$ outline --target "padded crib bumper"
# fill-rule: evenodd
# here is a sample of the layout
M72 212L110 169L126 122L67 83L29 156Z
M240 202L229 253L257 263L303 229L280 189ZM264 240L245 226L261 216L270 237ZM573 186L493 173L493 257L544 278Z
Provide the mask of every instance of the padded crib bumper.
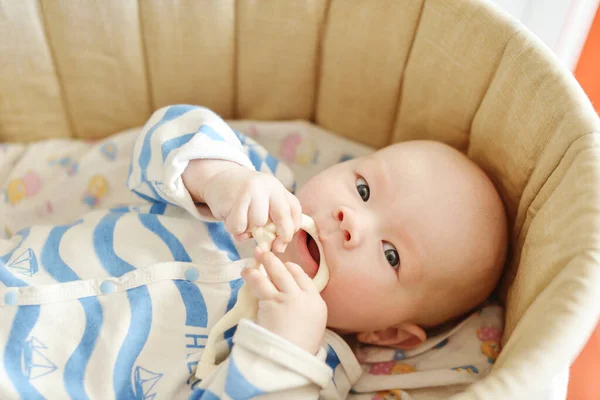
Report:
M0 0L0 92L0 141L29 141L54 137L98 138L144 123L153 110L168 104L187 103L208 106L226 118L270 120L307 119L346 137L378 148L396 141L419 139L441 140L465 152L492 177L506 205L511 231L510 256L500 288L506 306L505 347L491 375L455 398L459 399L547 398L543 391L582 347L600 315L600 183L599 118L574 78L539 40L500 9L482 0L355 0L257 1L247 0L191 1L121 1L83 2L40 0Z

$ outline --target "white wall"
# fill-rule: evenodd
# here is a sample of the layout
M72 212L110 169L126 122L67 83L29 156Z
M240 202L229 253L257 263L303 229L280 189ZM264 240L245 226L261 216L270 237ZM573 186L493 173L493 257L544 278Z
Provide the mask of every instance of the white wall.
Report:
M519 20L532 31L547 45L553 50L569 69L574 70L600 1L600 0L488 0L503 8Z

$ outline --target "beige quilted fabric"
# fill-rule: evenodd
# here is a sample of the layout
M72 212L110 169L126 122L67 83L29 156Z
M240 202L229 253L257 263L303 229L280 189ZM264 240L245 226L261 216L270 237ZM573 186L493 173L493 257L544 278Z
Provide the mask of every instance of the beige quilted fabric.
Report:
M244 0L0 0L0 141L29 141L52 137L96 138L144 123L153 110L170 103L205 104L227 118L278 120L309 119L343 136L379 147L395 141L426 138L444 141L467 153L493 177L504 199L512 228L510 260L500 289L507 306L505 348L492 374L456 398L536 398L542 387L578 354L600 313L600 121L577 83L540 41L498 9L480 0L307 0L266 1Z

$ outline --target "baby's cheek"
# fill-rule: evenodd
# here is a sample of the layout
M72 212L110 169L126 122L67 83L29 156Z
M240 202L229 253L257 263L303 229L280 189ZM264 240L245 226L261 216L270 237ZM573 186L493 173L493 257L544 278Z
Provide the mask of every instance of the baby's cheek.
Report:
M331 179L326 175L321 175L312 178L303 185L297 190L297 196L300 200L302 204L303 201L319 204L318 203L333 197L339 197L340 192L339 187L342 182L338 179Z
M319 180L313 180L306 183L297 190L297 196L301 202L315 202L315 199L321 199L328 190L326 186Z
M380 308L381 293L373 292L374 286L367 280L363 276L347 274L343 277L332 275L328 285L322 293L322 296L328 307L329 323L333 327L352 329L360 329L368 325L373 323L373 319Z

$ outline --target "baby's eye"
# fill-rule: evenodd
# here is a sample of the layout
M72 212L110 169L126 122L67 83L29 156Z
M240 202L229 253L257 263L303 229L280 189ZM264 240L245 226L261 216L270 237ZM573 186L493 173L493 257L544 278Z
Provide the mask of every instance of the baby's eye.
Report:
M358 177L356 181L356 187L359 194L364 202L368 202L370 195L370 189L367 183L362 177Z
M393 268L398 269L399 267L400 262L399 255L395 247L391 244L387 242L383 242L383 247L385 256L388 262Z

